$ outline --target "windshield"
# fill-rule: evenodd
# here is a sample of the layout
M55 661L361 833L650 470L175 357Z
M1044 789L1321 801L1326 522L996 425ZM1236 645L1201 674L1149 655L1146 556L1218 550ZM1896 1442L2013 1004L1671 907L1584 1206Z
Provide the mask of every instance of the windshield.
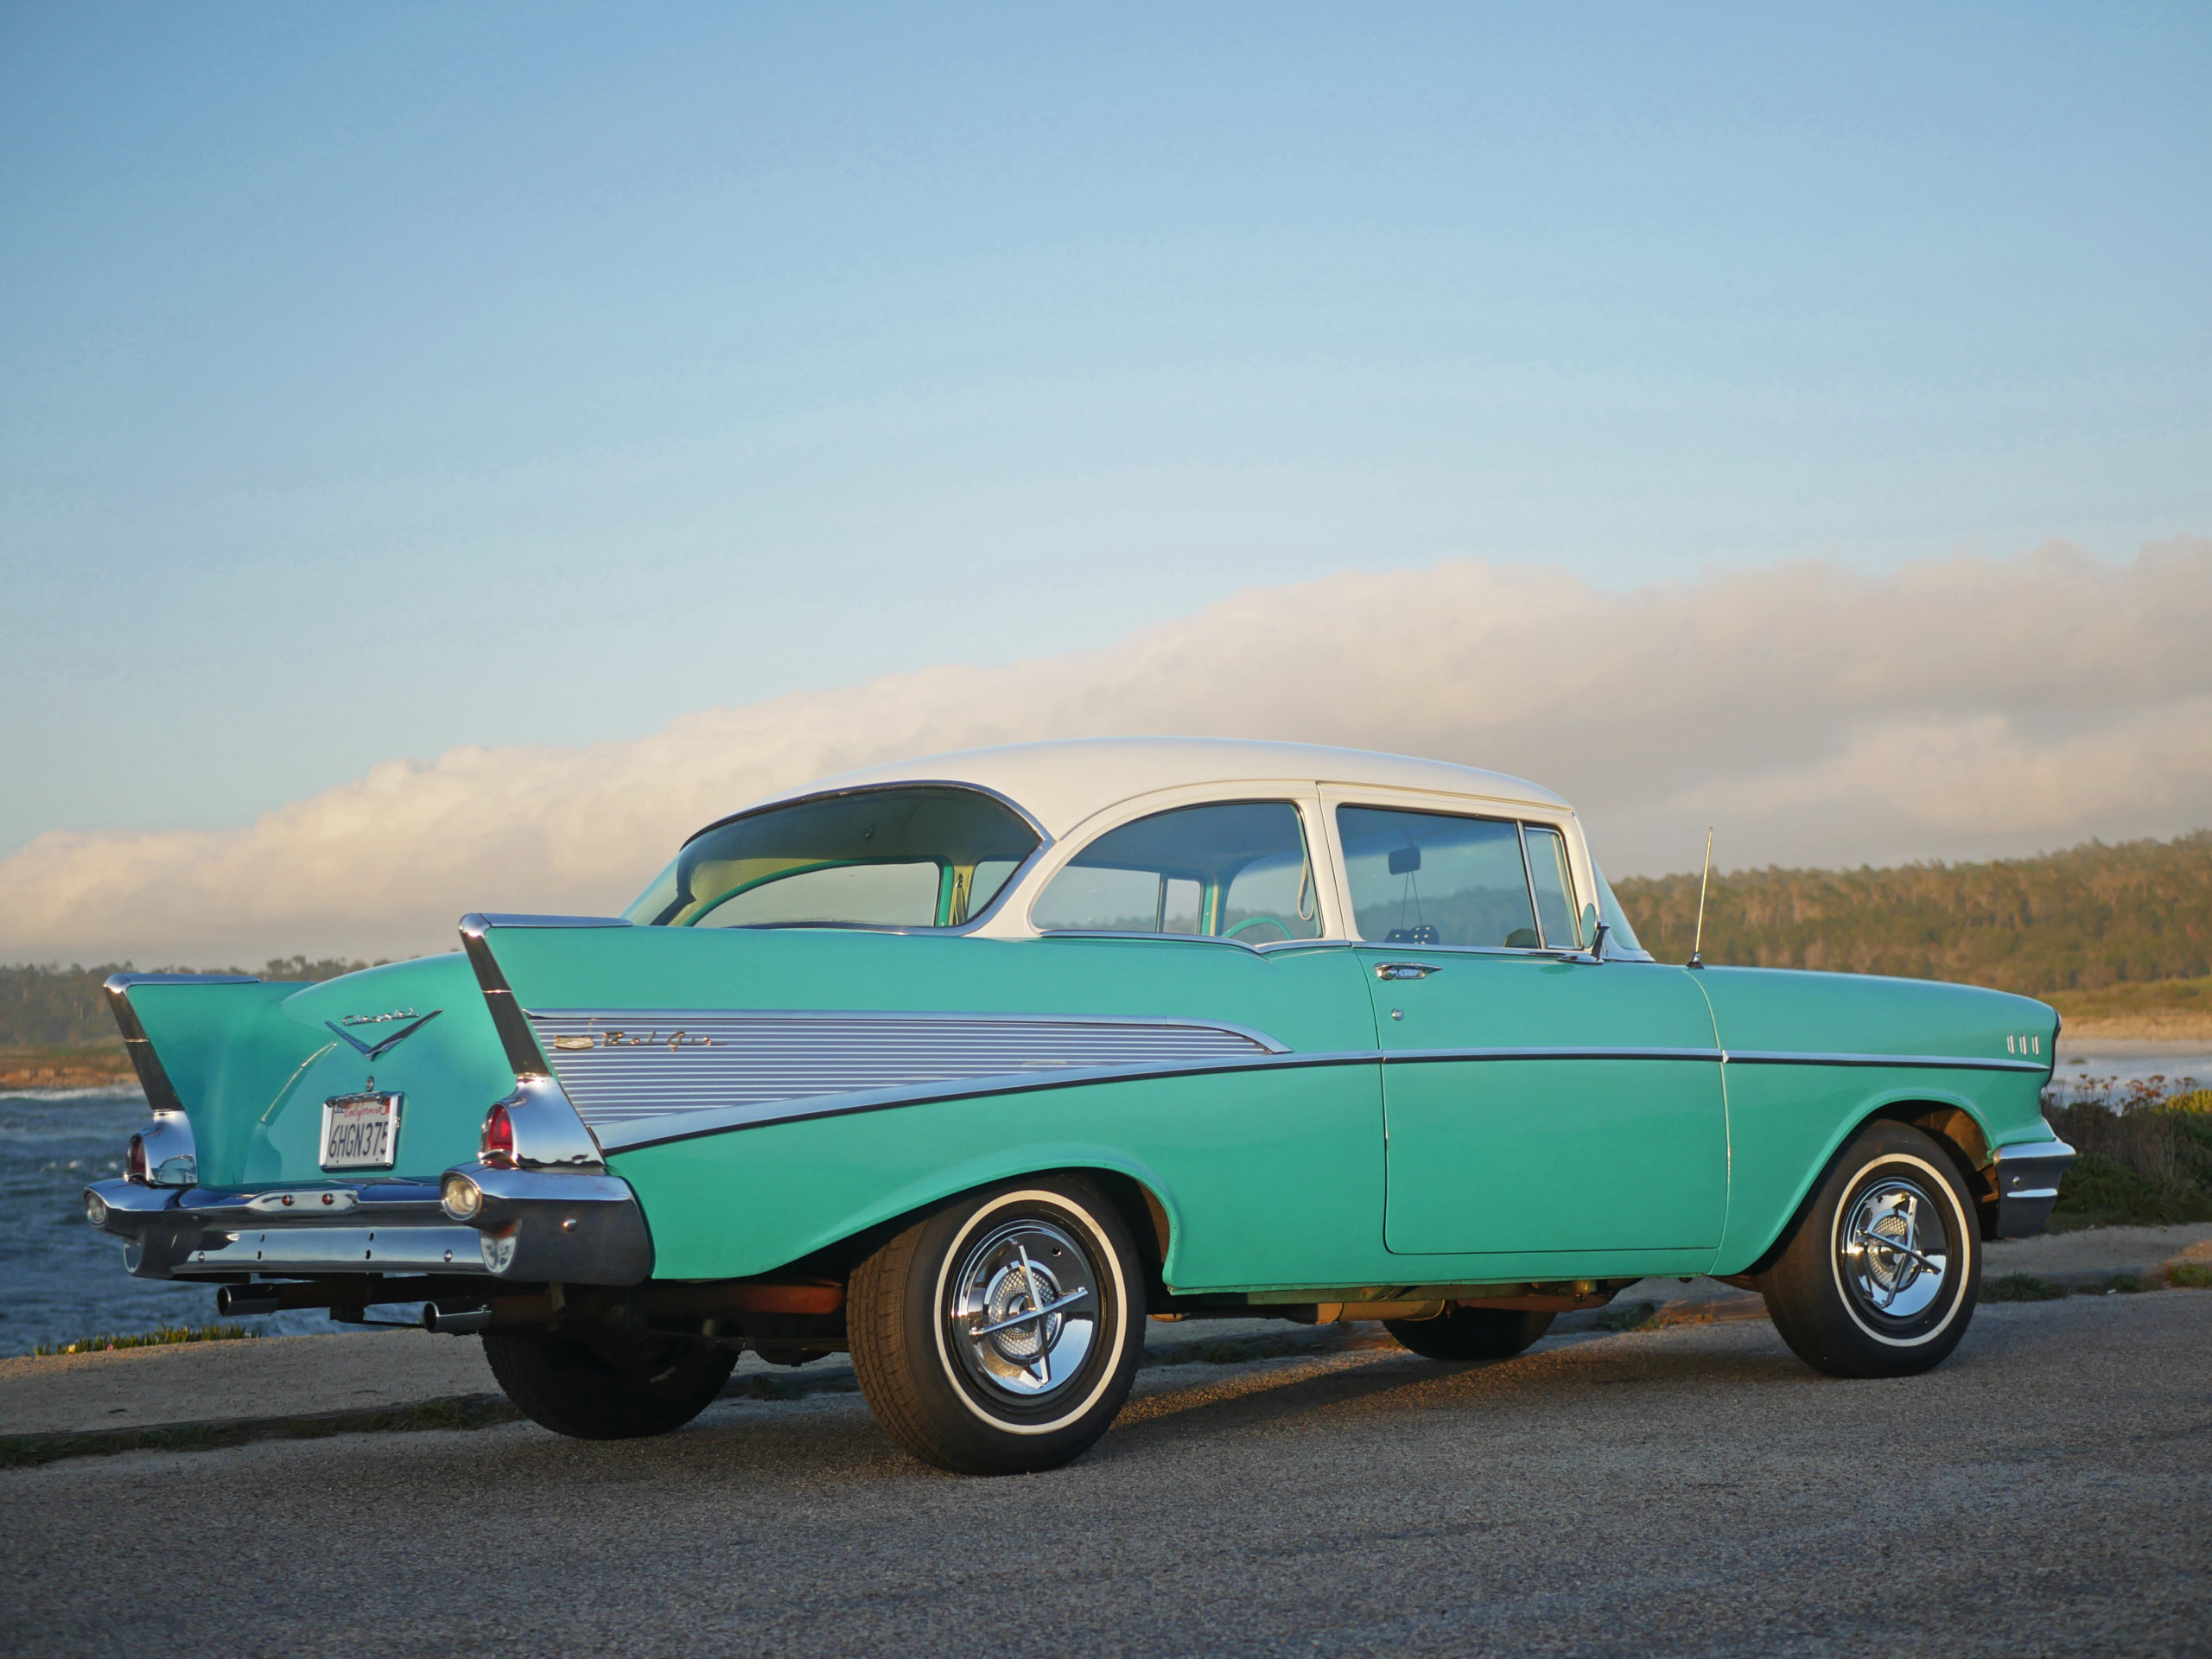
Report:
M915 785L855 791L766 808L702 831L622 914L634 924L682 926L756 926L823 925L910 927L955 927L982 913L1040 842L1037 831L1007 804L978 791L948 785Z

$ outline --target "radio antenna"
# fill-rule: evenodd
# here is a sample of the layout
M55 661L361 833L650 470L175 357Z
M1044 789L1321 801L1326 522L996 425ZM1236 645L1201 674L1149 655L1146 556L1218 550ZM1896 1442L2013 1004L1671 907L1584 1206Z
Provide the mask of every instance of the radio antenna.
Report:
M1702 925L1710 876L1713 830L1709 825L1697 918L1693 954L1687 965L1693 969L1702 969L1701 950Z

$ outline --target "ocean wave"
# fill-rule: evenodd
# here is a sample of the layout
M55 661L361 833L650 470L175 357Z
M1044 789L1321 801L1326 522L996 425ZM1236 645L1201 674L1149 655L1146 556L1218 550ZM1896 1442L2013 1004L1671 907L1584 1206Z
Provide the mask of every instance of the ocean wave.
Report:
M66 1103L93 1100L144 1103L143 1092L134 1088L119 1090L110 1087L85 1087L67 1090L40 1089L0 1089L0 1102L11 1103L34 1102L47 1103Z

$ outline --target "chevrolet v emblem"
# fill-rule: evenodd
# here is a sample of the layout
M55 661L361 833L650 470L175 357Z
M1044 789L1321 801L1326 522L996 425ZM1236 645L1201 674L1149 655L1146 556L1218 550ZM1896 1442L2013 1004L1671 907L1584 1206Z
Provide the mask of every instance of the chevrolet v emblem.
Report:
M347 1016L343 1024L326 1020L326 1027L372 1061L407 1039L438 1016L442 1008L416 1018L411 1008L386 1014ZM373 1029L404 1020L410 1022L375 1043L365 1042L348 1027L363 1027Z

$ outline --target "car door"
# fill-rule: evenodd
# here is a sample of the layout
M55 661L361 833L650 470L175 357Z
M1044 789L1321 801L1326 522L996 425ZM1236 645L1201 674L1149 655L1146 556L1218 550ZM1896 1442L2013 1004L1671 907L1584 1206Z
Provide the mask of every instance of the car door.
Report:
M1580 897L1566 826L1516 815L1440 810L1333 793L1330 804L1350 911L1383 1055L1387 1248L1395 1254L1573 1255L1717 1247L1725 1217L1728 1177L1726 1115L1717 1042L1703 997L1682 969L1647 962L1592 960L1582 948L1594 908Z
M1027 918L1042 937L1025 947L1024 995L1035 1003L1113 1016L1208 1020L1263 1039L1270 1051L1230 1069L1121 1091L1125 1116L1160 1153L1182 1210L1171 1274L1178 1287L1331 1283L1374 1274L1383 1198L1379 1077L1362 973L1335 914L1332 874L1318 859L1318 800L1310 784L1301 796L1203 800L1142 813L1090 836L1043 885Z

